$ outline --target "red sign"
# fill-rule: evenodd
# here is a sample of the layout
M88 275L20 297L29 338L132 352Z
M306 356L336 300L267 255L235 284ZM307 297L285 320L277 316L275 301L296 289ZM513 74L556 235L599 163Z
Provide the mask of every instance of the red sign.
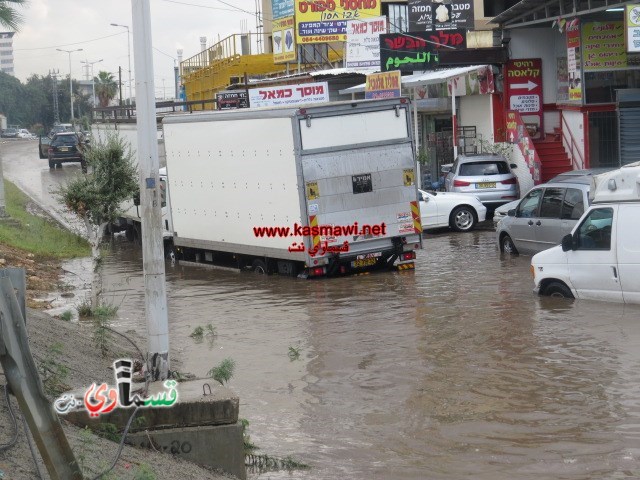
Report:
M543 101L542 78L542 61L539 57L535 59L522 59L510 60L506 67L506 89L508 102L507 109L519 112L531 138L536 139L543 135Z

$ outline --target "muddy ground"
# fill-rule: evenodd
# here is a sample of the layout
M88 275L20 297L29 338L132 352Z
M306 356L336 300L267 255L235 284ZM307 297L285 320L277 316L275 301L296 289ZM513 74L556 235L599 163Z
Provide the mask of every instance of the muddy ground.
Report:
M27 327L31 352L37 366L46 365L55 371L58 365L63 366L66 373L53 378L49 383L57 388L82 388L94 382L113 382L113 371L109 368L114 358L136 358L135 348L125 339L114 335L109 344L109 353L103 358L92 342L93 328L91 322L73 323L52 317L41 310L47 307L46 302L37 301L51 291L59 289L59 280L62 270L59 262L54 259L38 258L31 254L0 244L0 268L15 267L25 268L27 275L27 305L41 309L27 308ZM148 478L167 479L216 479L231 478L168 455L125 446L116 468L105 478L118 479ZM63 422L63 426L77 458L83 466L86 478L91 478L111 464L115 456L118 446L115 442L82 432L79 428ZM22 480L38 478L36 468L28 446L18 406L15 399L11 397L12 407L18 418L18 443L5 451L0 451L0 479ZM5 377L0 366L0 449L13 438L14 430L4 394ZM145 342L135 331L125 332L135 342L144 349ZM36 455L45 479L49 478L38 454ZM140 476L145 469L153 471L156 476ZM172 357L172 365L176 366L175 357Z

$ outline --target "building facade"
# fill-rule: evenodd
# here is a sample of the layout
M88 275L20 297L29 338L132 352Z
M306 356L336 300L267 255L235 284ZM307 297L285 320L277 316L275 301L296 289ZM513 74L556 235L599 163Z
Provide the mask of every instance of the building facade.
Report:
M0 71L14 76L14 65L13 42L13 37L16 32L0 32Z

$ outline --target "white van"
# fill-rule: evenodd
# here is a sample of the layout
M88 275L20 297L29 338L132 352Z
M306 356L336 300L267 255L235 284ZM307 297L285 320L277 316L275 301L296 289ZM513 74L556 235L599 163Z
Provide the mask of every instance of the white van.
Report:
M640 304L640 161L614 171L593 177L594 184L592 205L582 216L572 231L562 239L562 244L536 254L532 259L531 268L537 292L542 295Z

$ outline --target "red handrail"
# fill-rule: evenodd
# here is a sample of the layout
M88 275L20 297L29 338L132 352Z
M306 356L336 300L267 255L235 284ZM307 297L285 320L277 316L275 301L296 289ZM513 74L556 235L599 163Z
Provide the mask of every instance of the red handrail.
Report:
M584 168L584 159L580 151L571 131L570 130L562 112L560 112L560 115L562 123L562 136L564 140L567 140L567 143L570 144L570 154L572 165L575 171L576 170ZM581 163L577 164L575 160L574 149L574 145L579 158ZM569 133L569 138L565 135L565 131Z

